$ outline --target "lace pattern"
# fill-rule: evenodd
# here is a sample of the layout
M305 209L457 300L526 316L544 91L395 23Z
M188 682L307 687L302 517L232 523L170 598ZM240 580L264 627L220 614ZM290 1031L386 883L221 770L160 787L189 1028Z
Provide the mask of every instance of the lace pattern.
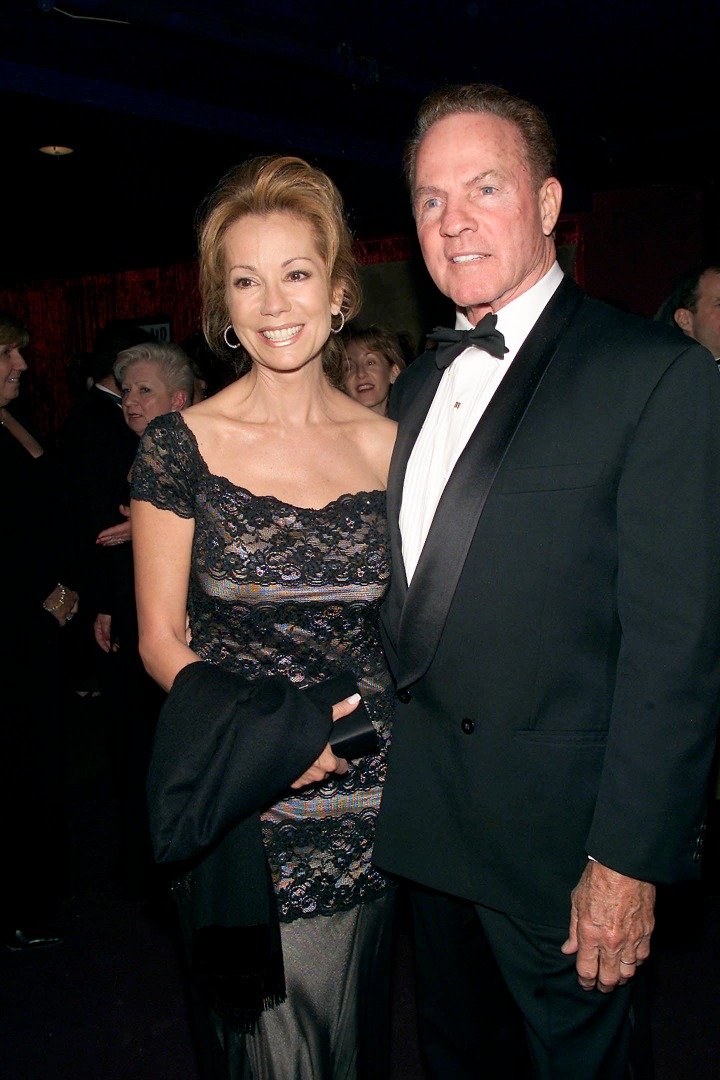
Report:
M392 705L391 686L378 635L377 610L389 579L389 555L385 519L385 492L373 491L344 495L318 510L293 506L271 496L257 496L208 471L193 436L177 412L152 421L142 439L132 476L132 496L195 521L188 603L193 649L205 660L253 679L279 673L301 688L316 683L344 668L353 672L383 746L379 754L352 764L348 774L291 794L263 814L263 833L283 921L329 913L378 897L388 885L371 863L372 839L383 779Z

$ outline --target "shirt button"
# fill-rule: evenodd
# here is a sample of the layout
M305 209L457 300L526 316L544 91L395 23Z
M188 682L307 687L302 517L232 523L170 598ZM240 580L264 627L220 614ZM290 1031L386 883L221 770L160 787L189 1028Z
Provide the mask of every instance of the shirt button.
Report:
M408 703L411 699L411 695L410 691L406 688L402 688L397 691L396 695L398 700L402 703Z
M475 724L473 720L468 718L464 718L461 722L461 729L464 733L469 735L473 733L475 729Z

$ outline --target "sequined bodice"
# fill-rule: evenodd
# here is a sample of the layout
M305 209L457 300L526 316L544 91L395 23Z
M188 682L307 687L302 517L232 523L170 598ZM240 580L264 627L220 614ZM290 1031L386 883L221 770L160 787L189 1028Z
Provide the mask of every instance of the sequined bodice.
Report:
M278 893L281 919L324 913L379 895L386 883L370 863L373 830L384 772L391 705L390 681L378 636L377 609L390 577L383 491L344 494L321 509L297 508L271 496L258 496L208 471L192 434L178 413L154 420L143 437L133 471L132 496L195 521L188 604L193 648L203 659L251 678L280 674L302 688L347 669L352 671L383 743L383 753L352 764L349 774L291 795L264 814L265 842Z

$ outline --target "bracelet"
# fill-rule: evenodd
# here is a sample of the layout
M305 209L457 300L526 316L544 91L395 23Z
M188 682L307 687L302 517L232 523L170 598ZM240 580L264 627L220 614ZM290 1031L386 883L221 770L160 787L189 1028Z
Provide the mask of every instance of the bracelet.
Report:
M42 604L44 610L50 613L54 613L58 610L65 604L67 596L67 590L61 583L57 583L57 587L61 589L60 597L57 603L53 605L49 605L46 601Z

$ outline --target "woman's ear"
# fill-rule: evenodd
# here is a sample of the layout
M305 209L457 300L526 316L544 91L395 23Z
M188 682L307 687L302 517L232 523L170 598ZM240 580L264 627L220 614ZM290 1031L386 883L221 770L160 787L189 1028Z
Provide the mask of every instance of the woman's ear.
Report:
M331 294L331 313L334 315L338 315L341 310L345 292L344 287L342 283L339 283L333 287Z
M172 407L172 411L180 411L188 406L188 394L183 390L178 390L173 392L170 398Z
M390 384L392 385L396 380L399 376L401 372L399 366L395 363L391 365L390 374Z

